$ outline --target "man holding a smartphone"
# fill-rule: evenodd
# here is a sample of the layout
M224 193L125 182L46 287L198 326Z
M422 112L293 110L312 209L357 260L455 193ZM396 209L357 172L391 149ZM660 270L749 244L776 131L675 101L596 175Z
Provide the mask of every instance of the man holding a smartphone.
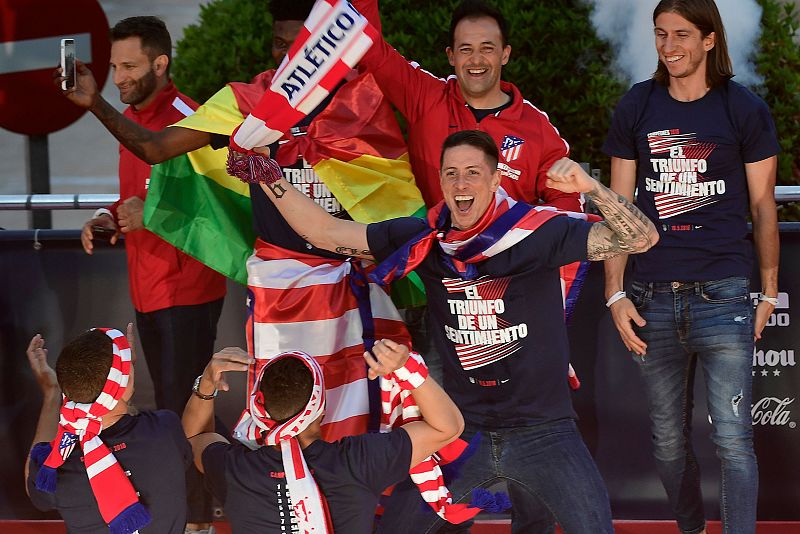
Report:
M288 180L293 180L332 214L368 222L392 216L411 215L422 207L423 201L410 173L410 165L403 157L407 150L391 107L370 76L351 71L349 78L321 105L288 132L275 152ZM206 146L228 147L230 133L265 93L275 73L273 68L258 74L251 83L232 83L225 86L194 114L173 126L152 131L121 114L99 95L91 73L79 63L76 91L65 93L70 100L92 112L127 149L147 163L156 164ZM271 252L252 256L246 267L268 270L270 261L289 261L304 264L296 258L312 255L315 262L324 257L344 270L348 252L333 253L315 249L289 227L258 186L250 186L252 218L261 247ZM280 298L292 299L290 290L269 294L273 288L254 285L249 299L255 323L274 328L279 334L267 336L253 336L253 352L261 361L278 352L276 344L285 343L301 323L315 320L318 303L308 291L301 296L305 305L292 304L290 313L281 306ZM273 1L269 3L273 21L272 58L279 64L299 34L314 4L313 0ZM363 386L364 365L360 357L363 338L350 338L344 348L336 337L317 337L314 346L295 347L316 355L331 355L358 345L360 350L347 352L345 372L340 372L340 379L356 388ZM365 431L369 421L368 412L381 409L378 402L368 405L368 395L358 393L360 401L343 403L346 415L323 425L323 437L332 439ZM340 289L354 298L330 300L326 316L338 318L343 323L353 316L360 318L352 288L342 276ZM395 307L387 297L386 306L370 308L380 316L379 326L390 325L395 333L407 334ZM299 277L306 277L302 284L293 282L292 287L322 287L325 282L319 278L309 280L318 271L310 267L293 271ZM320 150L334 145L336 155L347 154L330 165L318 165L312 160ZM346 164L349 171L354 160L380 161L372 168L365 163L358 178L340 171ZM235 123L218 120L220 108L229 116L234 101L240 115ZM203 117L215 125L211 131L189 121ZM354 117L352 106L354 100L370 111ZM274 276L256 276L250 278L273 280ZM124 205L119 222L125 224ZM333 176L327 183L324 171ZM339 192L329 184L339 184ZM262 342L266 337L276 343ZM217 128L220 123L230 129ZM331 403L328 413L334 413Z
M181 413L194 380L203 370L213 351L217 324L226 290L226 281L223 276L183 253L145 228L142 223L142 211L151 170L150 165L121 145L119 170L121 199L106 209L100 209L83 226L81 238L85 251L92 255L94 239L107 239L114 245L120 234L125 233L131 296L136 313L139 337L153 382L157 408ZM115 111L119 120L130 121L147 130L160 130L192 113L198 104L179 92L169 77L172 44L164 22L154 17L132 17L119 22L111 30L111 64L114 83L120 91L120 100L129 106L122 115ZM204 493L198 473L196 483L190 481L188 518L190 531L208 529L212 518L210 496ZM81 106L81 77L91 76L87 68L76 60L77 76L75 86L63 94ZM63 77L58 71L55 82L61 84Z

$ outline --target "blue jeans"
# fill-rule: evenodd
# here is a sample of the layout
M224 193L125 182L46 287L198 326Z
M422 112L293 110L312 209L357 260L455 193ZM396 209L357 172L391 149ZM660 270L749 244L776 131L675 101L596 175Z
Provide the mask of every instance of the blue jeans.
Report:
M711 282L686 282L632 283L630 298L647 324L636 332L648 344L645 356L633 355L646 385L657 468L681 531L690 534L701 532L705 525L699 470L691 442L694 372L698 360L703 367L708 407L713 428L712 437L721 464L720 503L723 532L727 534L755 533L758 473L752 438L751 405L753 341L753 311L747 278L729 278Z
M542 503L553 514L566 534L600 534L613 532L607 490L594 462L583 442L574 421L567 419L536 426L490 431L481 430L480 449L461 467L461 476L448 484L454 502L466 503L470 501L472 490L479 487L486 487L504 479L507 483L512 503L512 533L536 533L552 529L552 519L541 515ZM418 489L407 481L396 488L395 492L405 493L404 506L387 505L379 530L382 534L405 532L414 534L468 532L470 523L451 525L444 522L421 500ZM479 429L468 426L461 438L469 441ZM514 520L521 517L538 519L540 523L529 522L522 524Z

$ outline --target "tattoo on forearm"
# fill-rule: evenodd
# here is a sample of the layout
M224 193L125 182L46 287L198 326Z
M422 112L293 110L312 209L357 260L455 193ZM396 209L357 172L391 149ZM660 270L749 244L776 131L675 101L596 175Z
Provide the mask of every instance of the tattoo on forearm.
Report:
M285 195L287 191L280 182L276 182L272 183L265 184L270 190L274 197L274 198L279 199Z
M356 248L340 246L335 249L335 252L338 254L350 256L372 256L371 252L368 250L360 250Z
M587 248L590 259L595 260L607 259L623 253L637 253L648 249L653 243L652 235L655 231L653 224L643 213L624 197L599 184L594 190L587 194L597 207L604 217L604 222L595 225L590 232Z

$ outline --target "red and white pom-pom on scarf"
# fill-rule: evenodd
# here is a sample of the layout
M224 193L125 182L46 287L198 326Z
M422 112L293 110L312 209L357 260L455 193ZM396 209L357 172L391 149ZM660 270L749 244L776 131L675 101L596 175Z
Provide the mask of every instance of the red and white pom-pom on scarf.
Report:
M325 499L314 479L305 461L297 436L323 414L325 405L325 394L322 371L318 363L311 356L299 351L283 352L274 357L261 369L256 383L260 384L266 369L277 361L284 358L296 358L302 360L313 375L313 387L306 407L293 417L282 423L278 423L271 418L264 405L263 396L258 388L255 388L249 399L249 410L255 424L265 433L264 440L265 445L280 445L285 475L294 515L303 534L334 534Z
M98 436L103 428L101 418L113 410L126 391L131 367L131 351L127 338L118 330L107 328L96 328L111 337L113 349L113 361L105 384L101 393L93 403L77 403L64 397L56 437L51 443L51 451L42 465L36 480L37 489L52 493L56 490L57 470L73 451L75 444L79 442L91 488L98 505L101 515L108 525L112 534L127 534L135 532L150 522L149 513L139 501L136 492L122 468L112 453Z
M228 173L250 183L270 183L280 178L280 170L274 160L265 161L252 152L253 148L267 146L280 139L282 135L316 108L358 62L378 38L378 33L357 10L345 0L317 0L287 55L277 70L267 91L231 137L228 164Z

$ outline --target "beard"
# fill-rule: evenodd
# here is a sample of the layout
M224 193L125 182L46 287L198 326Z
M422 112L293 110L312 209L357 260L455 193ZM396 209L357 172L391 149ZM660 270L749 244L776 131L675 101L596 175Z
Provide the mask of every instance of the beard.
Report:
M132 106L136 106L150 97L156 89L157 85L157 79L155 71L151 70L146 74L137 80L136 80L125 95L120 91L120 100L124 103Z

